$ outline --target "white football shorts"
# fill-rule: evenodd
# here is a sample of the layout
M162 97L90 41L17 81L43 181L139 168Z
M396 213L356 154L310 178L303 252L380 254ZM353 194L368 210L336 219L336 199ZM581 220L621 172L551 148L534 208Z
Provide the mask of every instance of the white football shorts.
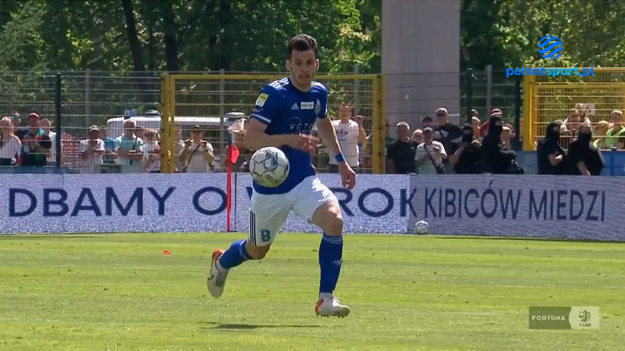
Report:
M316 210L325 203L333 201L338 201L333 192L321 182L317 176L313 175L305 178L296 186L287 193L279 194L260 194L254 191L251 198L250 215L250 233L249 242L257 246L266 246L270 244L274 241L277 234L284 224L290 211L292 211L300 218L310 223Z

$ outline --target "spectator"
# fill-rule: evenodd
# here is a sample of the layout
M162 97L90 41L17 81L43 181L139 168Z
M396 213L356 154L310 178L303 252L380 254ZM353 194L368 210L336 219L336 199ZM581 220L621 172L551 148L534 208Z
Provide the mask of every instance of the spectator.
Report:
M20 140L13 132L14 128L12 120L10 116L5 116L0 119L0 166L8 166L16 164L20 154L21 146Z
M386 161L387 173L392 174L406 174L415 173L415 157L418 144L414 141L410 139L410 128L407 122L399 122L397 125L397 131L398 139L393 142L387 149Z
M444 147L441 143L433 140L433 132L432 128L428 127L423 129L423 142L417 146L415 157L416 166L420 174L446 174L443 164L443 162L447 157Z
M567 159L569 174L574 175L600 175L605 163L605 162L599 150L591 144L592 136L592 132L589 124L584 123L579 127L579 131L577 139L571 142L569 148L569 153Z
M116 148L116 140L113 138L108 136L108 132L105 125L99 128L100 139L102 139L104 143L104 147L105 151L102 157L102 164L114 164L117 157L115 152Z
M461 143L452 145L453 154L449 155L449 160L454 169L455 173L460 174L480 174L482 171L482 166L481 147L479 139L479 134L475 136L475 126L466 124L462 129L463 134Z
M608 122L604 120L600 120L602 121L597 122L595 128L595 134L596 138L593 142L594 146L600 149L608 149L605 138L608 131L608 130L612 128L612 125Z
M416 129L413 133L411 138L419 144L423 143L423 132L421 129Z
M561 131L562 144L566 148L571 141L576 137L580 125L581 125L583 118L583 114L581 111L574 109L570 109L568 115L562 124Z
M618 149L623 149L625 142L625 127L623 124L623 112L619 110L614 110L610 115L610 119L613 124L612 128L607 131L606 134L605 141L607 148L615 147Z
M51 143L51 151L50 155L47 160L48 164L55 164L56 162L56 132L51 131L51 127L52 127L50 120L47 118L42 118L39 125L43 132L43 134L47 135L50 139Z
M140 139L145 141L145 129L143 126L137 125L136 124L135 131L134 130L136 137Z
M22 121L21 116L16 110L12 111L12 122L14 129L13 133L21 140L25 135L29 133L29 129L27 128L21 128L21 125Z
M214 159L213 146L207 141L202 139L202 131L200 125L195 125L192 129L191 134L192 138L185 141L185 147L180 155L180 160L184 165L182 172L197 173L205 173L210 172L210 166Z
M587 117L586 117L584 112L578 103L575 108L570 109L567 116L563 122L561 130L561 134L573 138L575 137L580 124L583 122L590 126L592 125L592 121ZM576 118L573 122L569 120L571 116L579 116L579 122Z
M421 123L421 129L428 128L428 127L433 128L435 127L432 118L428 116L426 116L422 118Z
M79 171L81 173L100 173L100 166L103 160L102 157L105 151L105 146L104 142L100 137L100 129L95 125L93 125L88 128L88 138L80 142L79 149L80 158L82 162Z
M29 126L28 132L22 137L21 166L42 167L47 164L47 157L50 155L51 143L49 136L44 134L43 133L39 126L40 116L35 112L31 112L26 119Z
M480 124L481 122L479 118L475 116L473 117L472 118L472 128L474 135L474 139L481 140L481 139L483 136L480 131ZM464 137L464 131L463 133L463 139Z
M434 130L434 140L438 141L444 146L446 154L452 154L452 144L459 143L462 139L462 132L461 128L451 123L448 118L448 113L446 109L442 107L436 110L437 124L436 128ZM447 174L452 172L452 168L447 159L443 160Z
M560 144L560 137L561 123L557 122L552 122L547 127L545 138L537 144L537 156L538 174L550 174L555 175L567 173L566 158L566 153Z
M146 171L150 173L160 173L160 158L161 148L160 137L156 130L152 129L146 129L144 134L146 139L145 146L145 157L144 159L145 163Z
M512 136L511 128L507 126L503 126L501 136L501 141L505 150L510 151L511 149L511 134Z
M176 172L180 172L184 165L180 161L180 153L184 150L185 144L182 135L182 128L180 124L175 124L174 127L174 160L175 164Z
M144 156L144 149L143 140L135 135L136 124L133 120L129 119L124 121L123 126L123 135L115 139L117 160L118 164L127 166L140 164L140 162Z
M505 150L504 146L501 140L502 127L503 123L500 113L494 112L489 120L488 132L482 142L482 158L484 162L484 171L493 174L519 174L524 173L521 167L516 162L516 152Z
M385 122L385 136L386 134L385 141L385 146L388 150L388 148L395 140L390 135L390 126L388 122ZM373 135L372 133L370 137Z
M339 119L331 122L334 128L342 151L348 163L352 169L357 170L360 166L360 155L359 144L367 145L366 134L363 127L363 115L356 116L352 121L352 106L344 102L339 107ZM338 173L338 163L335 159L335 155L329 154L329 171L333 173Z

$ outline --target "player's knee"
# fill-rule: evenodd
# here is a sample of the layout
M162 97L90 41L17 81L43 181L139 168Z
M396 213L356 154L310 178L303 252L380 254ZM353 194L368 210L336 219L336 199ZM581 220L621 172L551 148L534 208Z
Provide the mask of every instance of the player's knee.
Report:
M248 242L247 246L246 244L246 249L248 254L251 258L252 259L256 260L260 260L264 258L269 250L270 250L270 245L264 246L259 246L253 245Z
M332 218L328 218L326 228L326 233L329 235L337 235L337 236L341 234L343 229L343 221L342 217L339 215L337 216Z
M338 206L331 206L326 210L325 222L326 220L325 230L328 235L341 235L343 228L343 219L340 210Z

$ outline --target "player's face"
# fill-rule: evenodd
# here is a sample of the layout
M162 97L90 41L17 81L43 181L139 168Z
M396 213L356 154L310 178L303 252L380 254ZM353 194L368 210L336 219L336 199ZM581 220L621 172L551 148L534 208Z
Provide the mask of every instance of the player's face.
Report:
M286 61L286 65L291 74L291 80L301 86L307 86L311 84L313 78L319 67L319 62L315 57L314 50L301 51L293 50L291 57L291 59Z

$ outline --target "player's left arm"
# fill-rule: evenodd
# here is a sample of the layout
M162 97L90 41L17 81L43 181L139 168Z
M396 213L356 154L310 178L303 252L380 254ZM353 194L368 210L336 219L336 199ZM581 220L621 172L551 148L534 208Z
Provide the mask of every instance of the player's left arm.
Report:
M358 133L359 131L358 138L358 142L362 145L362 149L365 150L367 149L367 138L366 133L363 126L364 122L364 116L360 115L359 115L355 117L355 121L357 122L358 126Z
M334 127L331 121L328 117L318 119L317 124L317 128L319 136L323 144L328 148L329 154L333 155L337 155L342 152L337 137Z

